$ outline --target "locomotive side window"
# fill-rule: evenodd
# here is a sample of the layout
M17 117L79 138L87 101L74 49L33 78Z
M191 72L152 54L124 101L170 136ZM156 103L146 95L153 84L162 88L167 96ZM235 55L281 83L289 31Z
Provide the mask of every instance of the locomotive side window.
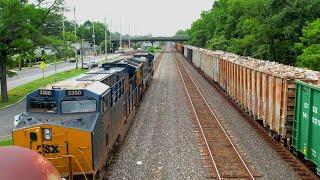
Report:
M31 99L28 104L29 106L29 110L30 112L34 112L51 113L55 113L57 108L57 105L55 101L51 101L39 99L40 100L35 99Z
M68 114L69 113L78 113L91 112L95 112L97 107L97 103L96 100L81 100L79 101L62 101L61 103L61 107L62 113Z

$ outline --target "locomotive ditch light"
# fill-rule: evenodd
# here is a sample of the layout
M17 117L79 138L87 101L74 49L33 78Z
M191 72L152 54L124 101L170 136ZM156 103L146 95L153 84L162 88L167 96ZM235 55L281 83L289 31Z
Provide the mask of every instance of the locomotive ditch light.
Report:
M51 140L52 140L52 130L48 128L44 128L43 131L43 136L44 140L48 141Z

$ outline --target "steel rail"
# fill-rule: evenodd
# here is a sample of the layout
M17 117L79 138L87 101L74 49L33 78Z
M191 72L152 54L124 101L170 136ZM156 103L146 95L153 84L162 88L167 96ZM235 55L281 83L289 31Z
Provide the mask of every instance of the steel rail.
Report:
M203 100L207 106L217 122L220 128L221 128L229 142L232 146L237 155L248 174L251 179L255 179L252 173L241 156L239 152L234 144L231 140L229 136L224 128L220 122L210 106L209 105L200 89L194 80L181 61L181 59L174 53L175 60L178 60L182 65L185 71L191 80L194 85L197 89ZM177 62L178 61L175 61L177 66L185 88L190 102L191 102L192 107L197 119L198 124L201 130L202 135L206 144L206 146L210 155L211 159L217 173L218 178L221 179L223 178L220 174L215 161L212 154L211 149L209 145L201 124L196 111L195 110L190 94L186 86L186 83L182 75L180 67Z
M192 102L190 94L186 86L186 83L184 78L183 77L180 69L179 66L175 60L176 65L178 68L179 73L184 85L184 87L186 92L191 105L194 113L196 117L197 121L198 124L203 138L205 142L207 148L211 159L211 161L215 169L215 171L218 177L218 179L222 179L217 167L216 163L214 159L211 151L207 140L202 127L197 113L196 112L195 108ZM174 54L174 58L176 58L175 52Z

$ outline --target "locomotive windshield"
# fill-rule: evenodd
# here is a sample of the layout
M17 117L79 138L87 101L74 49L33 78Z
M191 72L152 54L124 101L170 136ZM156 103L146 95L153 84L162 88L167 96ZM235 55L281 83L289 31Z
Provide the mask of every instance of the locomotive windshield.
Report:
M55 101L51 101L45 100L47 101L42 100L32 99L30 100L29 101L29 111L32 112L49 113L55 113L57 109L57 105Z
M97 105L96 100L81 100L79 101L62 101L61 104L61 109L62 113L68 114L69 113L78 113L91 112L95 112L96 110Z

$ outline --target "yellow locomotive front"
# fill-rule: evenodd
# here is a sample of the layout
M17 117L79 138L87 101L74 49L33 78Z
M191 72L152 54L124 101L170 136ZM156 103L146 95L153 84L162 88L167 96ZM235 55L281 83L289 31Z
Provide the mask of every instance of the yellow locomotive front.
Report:
M96 130L101 128L102 123L96 123L104 117L101 114L101 94L107 94L109 87L101 82L83 82L75 81L73 82L67 82L37 90L26 97L26 112L15 117L15 128L12 133L13 141L14 145L31 149L41 154L49 160L57 169L60 173L62 177L71 177L77 175L88 178L88 173L94 177L98 172L97 167L100 164L98 156L105 156L105 154L93 150L96 143L93 139Z

